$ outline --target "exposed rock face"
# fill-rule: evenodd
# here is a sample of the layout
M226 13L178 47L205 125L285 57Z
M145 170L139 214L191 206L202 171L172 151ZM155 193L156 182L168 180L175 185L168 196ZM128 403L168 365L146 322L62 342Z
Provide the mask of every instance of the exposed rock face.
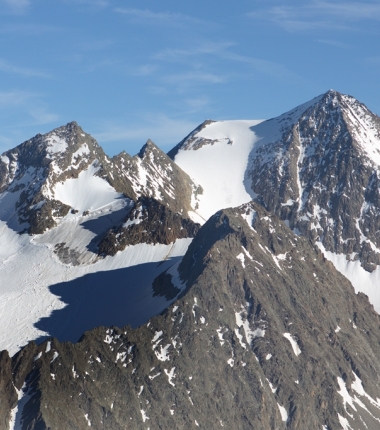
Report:
M196 134L207 126L216 121L210 120L206 120L201 124L188 135L171 150L167 154L172 160L177 154L179 149L188 149L189 147L193 147L193 143L196 142L195 147L197 149L201 147L205 144L213 144L216 140L212 139L197 138Z
M0 218L17 231L27 231L31 234L40 234L53 227L72 210L77 211L58 199L55 194L56 185L77 177L82 173L91 168L94 175L106 181L116 191L133 200L137 200L141 195L155 198L175 212L179 212L187 218L187 211L191 210L192 197L198 188L186 174L164 153L149 140L137 156L131 157L126 152L112 158L107 157L94 138L84 132L76 123L72 122L44 135L38 135L15 148L4 153L0 158L0 198L2 193L3 213L0 213Z
M39 134L15 148L3 154L0 159L0 191L13 195L13 200L15 201L14 214L11 220L11 225L16 229L27 229L30 234L42 233L46 230L55 226L57 219L64 217L69 211L70 207L54 198L54 185L70 178L77 178L79 173L87 169L91 164L95 163L99 166L107 157L94 139L83 131L74 121L73 122L44 135ZM18 223L12 219L18 218ZM8 210L12 212L12 206Z
M380 172L380 118L353 97L331 90L326 93L278 117L247 127L242 121L240 126L231 121L210 124L206 121L169 152L189 174L203 186L207 196L207 186L213 183L202 183L206 176L198 172L196 165L197 155L185 152L199 152L206 156L212 154L216 158L222 154L229 154L231 158L240 156L242 150L250 151L244 173L241 165L233 172L234 178L238 175L245 186L246 193L239 191L246 197L233 205L249 201L249 195L288 223L290 227L316 242L320 242L326 250L338 254L345 254L348 260L359 260L366 271L373 271L380 263L380 221L377 215L380 210ZM229 188L223 176L218 176L219 183L231 194L235 191ZM223 170L232 175L228 163L224 163ZM226 151L226 146L231 146L231 151ZM209 146L204 152L203 145ZM219 208L227 206L223 203Z
M113 161L117 167L117 177L126 177L131 181L136 197L140 196L151 197L165 205L174 212L180 212L185 218L187 215L187 211L192 210L191 204L192 196L198 190L198 186L194 184L188 175L181 169L163 152L151 141L150 140L143 146L138 155L131 157L124 152L114 157Z
M142 197L137 202L135 206L130 212L127 218L121 226L111 229L106 235L99 245L99 253L103 255L115 255L117 251L122 251L127 245L135 245L139 243L145 243L154 244L158 243L167 245L174 242L177 239L194 237L200 226L192 221L188 218L184 218L179 214L174 212L156 200L151 198Z
M13 384L12 371L12 365L11 360L7 351L2 351L0 354L0 429L9 429L10 414L11 410L17 406L18 398L16 391Z
M377 429L380 417L379 394L379 317L363 294L356 295L352 287L307 239L295 236L284 224L257 204L253 203L216 213L200 230L179 266L180 284L186 287L182 297L163 313L137 329L98 328L86 333L77 345L49 340L38 346L33 343L20 351L11 361L2 353L2 384L6 383L8 396L2 406L7 417L14 402L15 393L10 381L25 394L25 405L16 415L23 429L87 429L90 424L95 429L199 428L262 429L339 429L347 422L354 429ZM172 271L171 280L166 278L166 285L179 286Z
M362 104L352 97L329 91L308 106L286 114L255 127L255 131L259 136L262 129L275 122L281 124L281 132L274 141L255 148L250 157L250 167L245 174L251 179L252 189L257 195L257 201L284 220L288 220L291 228L297 230L314 241L320 241L327 251L346 254L348 259L355 260L360 259L365 270L372 271L380 262L380 221L377 215L380 209L380 196L379 192L380 180L379 164L380 156L380 118L371 112Z

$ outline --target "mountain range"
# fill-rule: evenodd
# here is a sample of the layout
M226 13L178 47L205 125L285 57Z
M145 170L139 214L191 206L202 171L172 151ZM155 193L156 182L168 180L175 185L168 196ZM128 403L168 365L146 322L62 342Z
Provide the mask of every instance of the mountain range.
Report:
M74 122L24 142L0 156L0 351L0 428L10 430L103 429L231 428L236 429L378 429L380 424L379 296L380 270L380 118L353 97L332 90L278 117L264 121L205 121L165 155L150 139L134 157L124 152L109 158L95 140Z

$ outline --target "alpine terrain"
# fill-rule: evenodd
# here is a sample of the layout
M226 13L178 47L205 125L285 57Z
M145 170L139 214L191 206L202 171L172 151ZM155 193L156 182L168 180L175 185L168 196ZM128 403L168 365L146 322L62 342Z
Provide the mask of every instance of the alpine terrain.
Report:
M0 430L158 429L292 429L349 430L380 429L380 118L352 97L332 90L278 117L264 121L205 121L165 155L150 139L134 157L125 153L109 158L94 139L73 122L43 135L38 135L0 156L0 323Z

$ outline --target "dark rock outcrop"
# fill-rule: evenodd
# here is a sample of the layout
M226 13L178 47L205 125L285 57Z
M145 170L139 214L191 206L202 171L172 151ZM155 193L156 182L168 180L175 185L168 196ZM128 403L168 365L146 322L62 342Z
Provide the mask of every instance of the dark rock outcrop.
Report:
M179 213L175 213L166 206L154 199L143 197L137 201L135 206L129 213L127 218L121 226L111 229L99 243L99 254L104 255L114 255L129 245L135 245L141 243L145 243L154 244L158 243L167 245L174 242L177 239L194 237L199 229L200 225L187 218L183 218Z
M200 148L205 144L213 144L215 141L211 139L200 139L194 136L199 132L207 126L207 125L211 124L216 121L210 120L206 120L197 127L173 148L169 151L167 155L172 159L174 159L180 149L186 149L191 146L194 141L197 139L196 148Z

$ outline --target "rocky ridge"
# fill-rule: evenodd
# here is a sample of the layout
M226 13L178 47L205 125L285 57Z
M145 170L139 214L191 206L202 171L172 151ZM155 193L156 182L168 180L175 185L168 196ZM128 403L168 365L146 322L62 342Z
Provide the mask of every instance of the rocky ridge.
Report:
M379 179L380 141L380 118L371 112L362 104L352 97L329 91L295 117L291 112L273 120L281 124L281 134L278 139L254 150L250 157L250 167L246 174L251 180L252 189L257 195L257 201L289 223L290 227L315 241L320 241L327 251L346 254L348 259L355 260L359 259L366 270L373 271L380 262L380 222L377 214L380 209ZM260 134L260 124L255 131Z
M324 94L278 117L250 126L252 145L245 171L240 173L247 195L288 223L291 229L321 244L324 249L333 253L346 255L347 260L360 261L363 268L371 273L380 263L380 221L377 215L380 210L380 118L353 97L330 90ZM229 131L227 126L220 122L220 128L214 127L215 123L205 122L168 153L176 160L181 151L180 161L186 159L183 153L187 151L202 151L204 145L222 147L228 145L234 146L234 139L239 137L236 130ZM191 165L191 173L197 181L197 173ZM243 139L248 139L246 130Z
M187 216L187 212L192 210L192 200L196 201L196 194L203 192L201 187L195 184L185 172L180 168L160 149L149 139L142 148L137 156L131 157L124 152L112 158L118 169L118 174L122 177L128 178L132 183L133 188L137 197L143 196L153 198L165 205L174 212L178 212L183 216Z
M40 234L56 226L70 211L75 214L79 210L59 200L56 196L56 184L65 184L68 180L78 178L82 173L92 169L92 174L108 183L117 193L121 193L126 199L136 200L141 196L153 197L175 212L180 212L184 218L188 218L188 211L192 209L195 193L200 191L187 175L164 153L153 142L148 141L138 155L132 157L124 152L112 158L107 156L94 138L84 132L74 121L43 135L38 135L15 148L4 153L0 158L0 190L3 208L0 218L17 231L26 231L30 234ZM83 215L87 215L89 211L84 211Z

